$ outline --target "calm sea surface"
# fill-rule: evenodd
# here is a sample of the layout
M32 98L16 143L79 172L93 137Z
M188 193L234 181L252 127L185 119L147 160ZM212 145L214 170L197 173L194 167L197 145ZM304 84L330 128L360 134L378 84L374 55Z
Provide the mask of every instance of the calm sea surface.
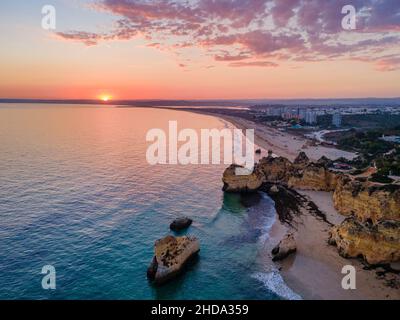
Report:
M217 118L185 112L155 109L132 109L96 106L34 105L14 105L0 104L0 299L268 299L291 298L290 289L282 291L281 279L277 271L266 273L258 258L269 229L275 218L272 200L262 194L259 199L242 199L238 195L223 194L221 178L225 165L189 166L174 165L150 166L146 160L146 132L153 127L167 129L169 120L177 120L179 129L223 128L228 125ZM152 258L154 241L170 233L169 224L174 218L183 215L191 217L195 222L185 233L197 236L202 244L198 261L190 266L188 272L169 284L159 288L153 286L146 280L146 269ZM56 269L57 289L52 291L43 290L41 270L44 265L53 265ZM247 202L256 203L249 208Z

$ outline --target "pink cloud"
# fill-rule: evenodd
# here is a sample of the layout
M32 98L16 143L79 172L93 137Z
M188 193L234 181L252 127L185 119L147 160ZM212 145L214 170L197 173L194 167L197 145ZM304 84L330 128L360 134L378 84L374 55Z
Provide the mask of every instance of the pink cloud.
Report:
M71 41L79 41L86 45L95 45L101 41L120 40L128 40L141 36L149 42L149 46L159 48L165 45L178 51L190 47L196 47L213 53L215 61L259 61L261 65L268 59L306 61L320 61L341 58L370 55L375 55L396 50L400 54L398 45L400 38L400 8L398 0L352 0L351 4L357 9L357 30L346 31L341 28L342 15L341 10L343 6L349 4L349 0L195 0L191 1L181 0L103 0L96 2L94 7L98 10L110 13L118 19L116 25L106 34L99 34L82 31L70 31L56 33L59 38ZM270 17L276 28L271 28L266 22ZM245 63L237 64L231 63L232 66L245 66Z
M82 31L76 31L72 32L59 32L55 35L62 39L74 41L81 42L88 46L93 46L97 44L103 37L100 35L95 33L91 33Z
M380 59L376 62L376 66L377 70L382 71L394 71L400 69L400 57L398 56L388 56Z
M278 65L277 63L266 61L254 61L250 62L235 62L228 64L232 67L277 67Z
M292 18L295 14L294 9L300 5L301 1L299 0L286 0L282 1L276 1L271 11L275 25L278 27L283 27L287 25L291 17Z
M235 54L231 54L226 52L223 54L219 55L215 55L215 57L214 57L216 61L236 61L245 60L250 58L250 56L243 53Z

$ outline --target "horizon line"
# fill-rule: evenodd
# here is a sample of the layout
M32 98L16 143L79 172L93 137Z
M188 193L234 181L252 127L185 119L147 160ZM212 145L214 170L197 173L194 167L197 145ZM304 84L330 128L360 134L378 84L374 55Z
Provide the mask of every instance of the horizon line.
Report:
M15 102L15 103L22 102L70 102L93 102L105 104L114 104L118 102L220 102L228 102L273 101L310 101L349 100L400 100L400 96L380 97L368 96L370 97L340 97L318 98L314 98L310 97L306 98L207 98L203 99L193 98L188 99L178 98L167 99L157 98L152 98L134 99L130 98L122 99L114 99L106 101L102 101L101 99L91 98L75 98L77 99L63 98L0 98L0 103L6 102L10 103Z

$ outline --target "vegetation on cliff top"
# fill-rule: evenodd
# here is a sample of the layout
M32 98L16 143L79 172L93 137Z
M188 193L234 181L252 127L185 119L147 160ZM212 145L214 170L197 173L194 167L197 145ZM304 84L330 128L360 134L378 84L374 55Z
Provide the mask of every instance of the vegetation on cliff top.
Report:
M381 137L391 135L400 135L400 126L392 129L383 129L367 131L358 131L353 129L341 134L341 136L337 141L339 148L360 153L360 156L351 162L352 165L359 169L365 168L372 165L376 166L379 174L372 178L374 182L390 183L390 180L383 178L388 175L400 175L400 145L395 143L382 140Z

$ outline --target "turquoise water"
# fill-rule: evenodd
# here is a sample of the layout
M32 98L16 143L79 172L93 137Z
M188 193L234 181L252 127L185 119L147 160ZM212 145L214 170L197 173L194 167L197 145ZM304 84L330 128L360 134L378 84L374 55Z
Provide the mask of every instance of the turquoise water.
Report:
M144 109L123 109L107 107L62 106L0 105L0 299L279 299L256 275L263 271L263 266L258 263L262 243L275 216L272 200L262 194L258 199L241 199L239 195L226 195L221 190L221 178L225 165L189 166L149 166L145 158L147 144L145 140L146 132L152 128L166 128L169 120L177 120L180 128L222 128L227 125L216 118L179 111ZM153 286L146 280L146 269L152 257L154 241L170 233L168 224L179 215L190 216L195 222L186 232L200 238L201 250L198 260L189 266L188 272L172 282L159 288ZM43 290L41 270L44 265L53 265L56 269L57 289L51 291ZM255 203L250 207L243 205L243 200Z

